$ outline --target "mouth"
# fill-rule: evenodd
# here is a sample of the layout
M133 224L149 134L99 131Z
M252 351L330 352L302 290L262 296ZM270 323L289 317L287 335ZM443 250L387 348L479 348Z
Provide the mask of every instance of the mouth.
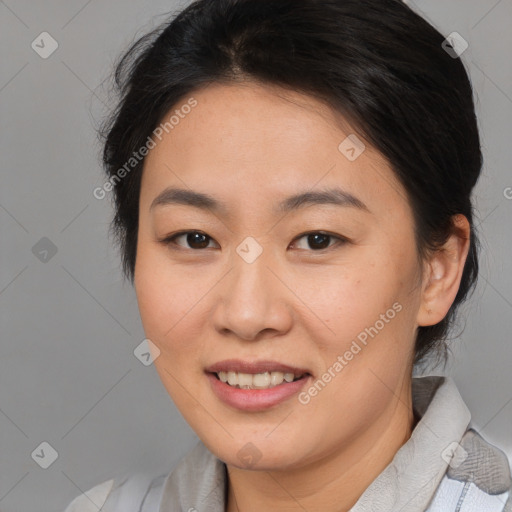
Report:
M220 371L218 372L212 372L218 380L232 387L240 389L269 389L283 384L283 382L289 383L297 381L309 375L307 372L296 375L292 372L273 371L253 374L231 371Z
M230 386L242 389L267 389L286 383L290 383L312 375L306 368L293 366L274 361L267 360L263 361L248 361L231 359L218 362L206 368L206 372L212 374L220 381Z
M312 373L306 369L279 363L275 361L267 361L251 362L239 360L226 360L207 367L205 371L214 392L221 401L234 408L249 411L260 411L277 405L289 399L300 391L312 377Z

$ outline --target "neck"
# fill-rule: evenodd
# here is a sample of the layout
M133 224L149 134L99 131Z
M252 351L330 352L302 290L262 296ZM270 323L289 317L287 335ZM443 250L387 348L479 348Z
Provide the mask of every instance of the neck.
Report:
M244 470L228 465L228 488L226 512L250 512L264 510L287 511L320 510L342 512L348 512L367 488L392 460L398 450L409 439L417 421L413 413L411 388L409 382L381 417L348 445L311 464L291 470L259 471Z

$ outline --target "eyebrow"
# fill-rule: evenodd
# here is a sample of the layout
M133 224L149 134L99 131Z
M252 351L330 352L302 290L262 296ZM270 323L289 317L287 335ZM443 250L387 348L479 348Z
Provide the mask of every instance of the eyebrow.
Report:
M309 191L298 193L284 199L273 208L275 213L285 213L313 205L320 205L329 204L342 207L352 207L371 214L371 210L359 199L350 193L339 188L331 188L318 191ZM186 189L176 188L166 188L153 200L150 206L150 211L158 206L164 206L172 204L178 204L190 206L205 210L210 210L214 212L226 215L228 212L227 206L210 195Z

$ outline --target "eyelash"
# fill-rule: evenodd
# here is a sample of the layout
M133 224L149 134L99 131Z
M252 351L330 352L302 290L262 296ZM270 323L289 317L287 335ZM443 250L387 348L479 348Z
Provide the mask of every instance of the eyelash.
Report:
M203 235L210 240L214 240L210 236L203 232L194 230L189 231L181 231L172 235L170 235L159 241L161 243L169 247L174 250L183 250L199 251L207 249L208 247L200 249L187 248L178 245L175 241L180 236L191 234L198 234ZM321 231L309 231L297 236L292 243L309 235L319 234L332 239L336 239L338 242L325 248L317 250L309 250L309 252L321 253L332 249L337 246L343 245L349 242L348 238ZM176 247L170 247L171 245Z

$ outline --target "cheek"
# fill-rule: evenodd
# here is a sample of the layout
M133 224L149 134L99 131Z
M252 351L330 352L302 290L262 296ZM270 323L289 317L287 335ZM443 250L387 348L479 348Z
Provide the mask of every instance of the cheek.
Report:
M383 377L401 373L410 356L413 345L415 322L415 298L411 292L415 282L416 270L415 253L389 247L386 254L382 243L378 252L369 246L366 258L364 254L330 281L327 295L316 289L315 294L316 305L312 309L319 312L331 331L317 339L317 346L323 353L323 358L326 369L332 366L339 356L344 357L342 373L348 378L351 373L357 382L357 373L371 368Z
M401 294L402 280L393 271L387 260L370 258L359 258L357 262L352 263L341 271L329 269L327 278L323 281L316 281L316 286L306 290L301 294L307 298L307 303L313 311L317 311L319 315L329 327L332 335L330 339L337 339L350 340L365 328L371 326L380 319L380 315L386 313ZM388 316L394 316L395 311L391 310Z
M179 338L183 322L197 297L191 295L191 287L186 278L173 271L172 267L162 262L162 258L158 255L158 251L152 251L141 244L136 263L134 284L141 318L146 336L150 339L164 352L171 350L172 346L181 344Z
M188 388L194 372L199 370L190 362L198 359L198 354L201 350L200 343L203 338L193 331L194 327L192 303L197 302L197 297L191 297L187 295L190 285L182 278L175 276L171 279L168 274L169 268L166 275L156 269L151 260L144 255L140 259L137 264L135 285L140 315L145 334L158 348L160 353L153 363L164 386L177 407L188 416L195 402L188 399L189 395L183 392L183 386L185 382L189 381Z

